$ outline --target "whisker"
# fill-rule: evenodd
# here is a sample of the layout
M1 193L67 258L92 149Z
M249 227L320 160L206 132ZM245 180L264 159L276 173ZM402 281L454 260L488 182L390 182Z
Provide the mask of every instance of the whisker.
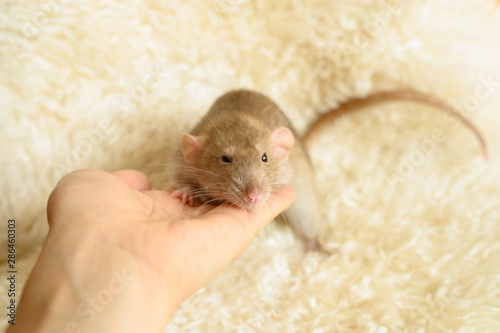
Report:
M285 212L280 212L276 217L275 219L278 220L282 221L283 223L284 224L288 226L289 224L288 220L287 219L286 214L283 213ZM275 208L276 204L271 200L267 200L265 204L270 206L273 208Z

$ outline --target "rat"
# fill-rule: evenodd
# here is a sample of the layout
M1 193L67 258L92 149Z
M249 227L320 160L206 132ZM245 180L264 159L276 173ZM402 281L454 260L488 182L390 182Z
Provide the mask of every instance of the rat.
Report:
M170 170L170 176L174 189L171 195L192 206L199 206L205 204L230 204L243 209L251 210L265 203L271 194L277 191L285 184L293 186L297 193L297 200L283 213L284 219L304 240L308 251L322 248L318 242L319 222L318 198L316 193L314 170L305 143L310 146L322 129L340 116L370 103L398 99L403 99L421 102L438 107L456 116L477 135L486 155L486 143L478 130L465 118L451 107L437 99L415 92L382 92L360 99L354 99L343 104L339 108L322 115L310 126L302 140L285 114L276 103L262 93L241 89L227 92L218 98L199 122L190 132L183 134L181 147L174 155Z

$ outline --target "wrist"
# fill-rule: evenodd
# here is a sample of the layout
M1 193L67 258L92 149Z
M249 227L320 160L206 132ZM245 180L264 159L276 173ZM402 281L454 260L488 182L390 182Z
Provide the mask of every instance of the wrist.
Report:
M95 258L95 262L87 261L82 264L66 265L53 253L49 238L26 284L17 314L16 326L9 326L9 333L18 332L134 332L142 331L153 332L162 332L167 324L169 318L178 305L174 297L169 297L167 285L162 281L161 276L149 276L147 280L151 283L144 283L144 275L140 266L131 257L128 261L125 256L110 258ZM153 289L160 286L161 290Z

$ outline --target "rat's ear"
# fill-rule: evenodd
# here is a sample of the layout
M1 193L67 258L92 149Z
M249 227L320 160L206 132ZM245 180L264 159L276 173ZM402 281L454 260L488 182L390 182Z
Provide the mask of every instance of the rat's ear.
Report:
M198 160L201 155L203 144L203 137L194 136L187 134L182 134L182 152L187 163L191 164L195 164Z
M289 129L284 127L280 127L273 131L271 135L271 141L274 147L274 154L277 160L280 162L286 161L288 159L289 153L293 146L295 142L293 134Z

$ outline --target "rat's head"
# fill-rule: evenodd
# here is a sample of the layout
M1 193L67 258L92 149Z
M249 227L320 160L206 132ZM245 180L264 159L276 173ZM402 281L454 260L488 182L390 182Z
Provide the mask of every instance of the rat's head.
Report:
M182 151L185 159L188 164L200 171L193 174L199 184L211 198L221 202L228 202L242 208L250 209L261 205L278 185L278 166L287 160L295 141L292 132L287 128L281 127L271 131L267 130L255 131L255 128L251 129L240 123L227 124L227 128L216 128L204 136L198 136L187 134L182 135Z

